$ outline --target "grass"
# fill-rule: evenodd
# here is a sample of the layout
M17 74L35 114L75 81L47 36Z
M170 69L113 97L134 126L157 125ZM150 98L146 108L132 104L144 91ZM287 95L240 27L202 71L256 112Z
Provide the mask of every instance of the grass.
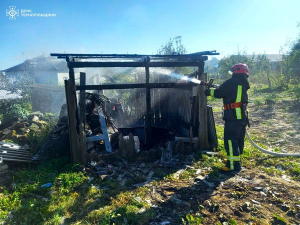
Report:
M256 225L270 225L270 223L264 219L260 218L257 218L252 216L251 218L250 218L253 223L251 224Z
M72 165L65 159L60 159L42 165L37 168L30 168L15 172L15 189L6 188L2 189L0 195L0 221L10 224L59 224L63 223L70 224L143 224L148 222L155 214L154 210L145 199L147 199L151 190L145 187L133 189L129 187L122 187L117 180L112 179L104 180L95 179L93 183L89 182L89 175L79 171L77 165ZM300 179L300 171L299 160L293 158L286 162L286 159L269 157L257 151L246 142L245 154L242 156L243 162L246 166L256 166L265 168L265 171L274 175L280 175L284 172L295 179ZM218 135L220 142L220 155L211 157L203 155L201 160L196 161L192 164L192 168L188 168L179 176L179 180L192 179L198 176L195 170L207 167L211 168L209 176L219 177L218 169L223 165L223 161L226 157L226 153L223 147L222 140L223 132L221 127L217 125ZM176 179L173 177L174 171L170 171L159 168L154 168L154 176L159 177L161 181L153 181L153 186L159 186L163 179L171 181ZM200 224L203 222L201 212L197 214L189 214L183 219L182 223L187 224ZM244 198L245 193L235 191L232 197L236 199ZM50 182L54 185L49 188L41 188L41 185ZM280 165L282 170L275 169ZM229 224L235 224L232 220ZM253 138L259 140L258 136Z
M117 181L109 180L102 182L96 179L96 184L91 184L88 180L88 175L78 171L77 166L73 166L67 160L54 160L35 169L30 168L16 172L14 189L6 188L2 189L0 195L0 221L10 224L60 224L64 222L79 224L85 223L90 224L98 223L103 224L109 224L113 221L119 224L125 220L130 224L140 224L148 220L153 216L153 211L147 202L143 200L139 202L134 198L138 196L144 200L148 192L147 188L143 187L132 190L123 190ZM54 185L49 188L41 188L41 185L50 182ZM145 209L145 213L139 213L141 209Z
M150 220L156 216L154 210L146 200L150 195L152 190L146 187L132 188L131 184L144 182L145 178L141 176L137 176L133 178L128 178L127 182L125 186L121 186L117 179L94 179L91 183L89 180L89 175L80 171L78 165L73 165L66 159L58 159L44 164L36 168L29 168L15 172L14 177L14 184L12 187L0 188L0 223L11 224L121 224L147 224ZM219 144L219 156L211 156L204 155L200 158L198 153L194 154L193 164L182 173L180 174L179 178L174 178L174 169L155 167L153 177L160 179L152 181L152 186L156 187L161 185L165 182L178 181L193 179L200 175L196 174L197 169L209 168L206 176L218 178L220 175L218 168L224 165L224 161L226 158L226 152L224 148L223 135L223 126L216 125ZM271 175L276 176L288 175L295 180L300 180L300 159L296 158L278 158L263 154L251 146L250 142L246 139L244 153L242 156L242 163L244 167L251 168L257 168ZM197 212L188 214L182 218L182 224L201 224L204 220L200 207ZM258 133L252 136L253 140L263 147L267 148L265 141L266 140ZM233 191L231 197L234 199L242 199L246 197L246 193L241 191ZM270 92L257 92L252 94L258 97L263 104ZM274 220L287 223L286 219L280 215L274 214ZM264 224L262 219L252 218L253 224ZM50 182L53 184L51 188L41 188L41 185ZM282 99L283 94L276 95L276 102ZM227 221L228 225L237 223L232 219ZM214 104L221 104L220 99L212 102Z
M274 213L273 217L274 217L275 222L280 222L280 224L288 224L289 223L287 219L281 215Z
M185 218L182 218L182 223L185 225L198 225L202 224L203 220L204 222L204 217L200 214L198 213L194 215L193 215L189 213L189 214L186 215Z

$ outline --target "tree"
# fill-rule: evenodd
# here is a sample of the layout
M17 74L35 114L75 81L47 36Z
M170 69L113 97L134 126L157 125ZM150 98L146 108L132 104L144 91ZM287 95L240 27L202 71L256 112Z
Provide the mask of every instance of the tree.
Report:
M255 67L253 72L257 72L254 74L258 75L262 75L266 74L268 82L268 86L270 90L271 86L270 74L271 70L271 63L269 59L268 59L266 54L260 54L255 57Z
M182 37L180 36L176 36L178 37L170 38L169 41L165 43L167 44L161 45L161 47L157 50L157 54L162 55L177 55L186 54L186 49L182 43ZM168 68L170 69L174 72L180 74L188 74L192 72L192 70L188 67L176 67L174 68Z
M164 55L184 54L186 53L186 48L183 46L182 41L182 37L180 36L178 36L174 38L170 38L169 41L164 45L160 45L162 46L158 49L157 54Z
M251 81L254 82L260 83L267 82L269 88L271 88L271 71L272 73L271 63L266 54L257 54L256 56L254 52L252 55L247 55L246 51L245 53L244 51L242 55L240 52L236 55L232 55L225 57L224 58L220 60L219 66L220 74L221 72L221 77L226 79L230 77L230 75L228 72L233 65L239 63L244 63L248 65L251 76L250 77Z
M231 76L228 72L233 65L239 63L246 63L248 66L250 70L254 69L255 61L255 54L249 55L248 56L246 52L240 53L242 52L238 52L236 55L232 55L225 57L220 60L219 67L221 78L227 79L228 78Z
M281 64L281 70L282 74L285 78L286 83L290 83L291 80L295 81L295 83L299 83L300 81L300 34L297 39L293 42L292 42L291 46L290 51L283 55L283 60ZM298 25L299 29L300 27L300 22Z

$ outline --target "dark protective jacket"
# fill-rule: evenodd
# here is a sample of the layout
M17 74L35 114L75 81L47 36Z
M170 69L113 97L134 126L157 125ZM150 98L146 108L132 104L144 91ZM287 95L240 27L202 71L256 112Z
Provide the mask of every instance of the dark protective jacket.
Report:
M245 75L243 74L234 74L231 78L225 81L219 88L210 90L210 95L217 98L223 98L223 101L224 105L232 103L240 102L244 104L245 105L248 103L248 96L247 91L250 87L249 83ZM233 120L237 121L246 122L247 124L248 119L246 114L247 114L245 106L242 106L241 107L234 109L224 110L224 117L223 115L224 120Z

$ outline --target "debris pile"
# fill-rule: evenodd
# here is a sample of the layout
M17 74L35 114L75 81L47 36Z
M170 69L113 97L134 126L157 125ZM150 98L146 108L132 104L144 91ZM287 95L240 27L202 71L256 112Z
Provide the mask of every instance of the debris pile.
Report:
M43 126L47 125L49 123L49 119L45 117L43 113L39 112L32 112L28 117L24 119L20 119L16 122L14 122L12 126L6 128L0 131L0 140L11 140L21 145L24 145L28 143L28 134L31 132L39 132Z

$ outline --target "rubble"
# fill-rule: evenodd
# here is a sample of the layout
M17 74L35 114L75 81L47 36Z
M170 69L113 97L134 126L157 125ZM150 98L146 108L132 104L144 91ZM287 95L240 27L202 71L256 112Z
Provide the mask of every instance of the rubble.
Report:
M5 139L12 140L12 141L21 145L25 145L28 141L28 134L31 132L39 132L43 125L47 125L49 121L48 120L48 119L44 117L43 113L37 112L33 112L25 119L20 119L16 122L13 123L10 127L6 127L6 128L0 131L0 140L7 140Z

